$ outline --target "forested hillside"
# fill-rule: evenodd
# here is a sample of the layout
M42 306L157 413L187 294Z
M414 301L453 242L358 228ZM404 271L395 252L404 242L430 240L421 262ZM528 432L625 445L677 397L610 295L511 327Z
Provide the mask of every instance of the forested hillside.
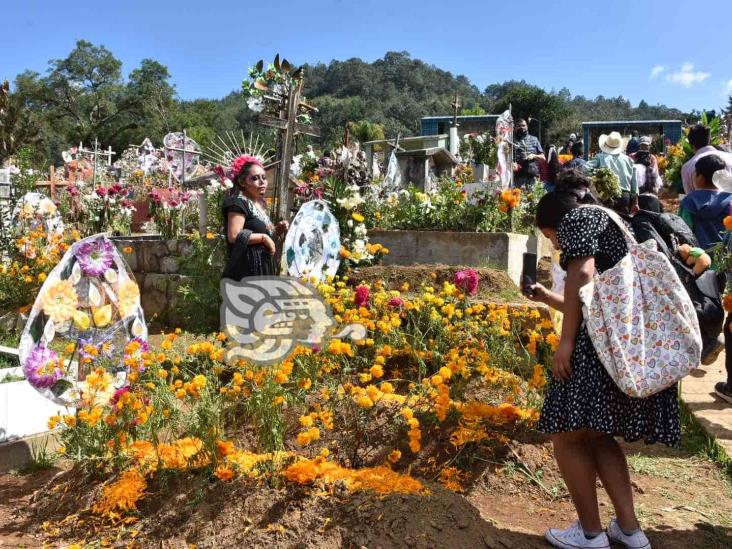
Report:
M226 97L183 101L177 95L173 79L166 66L147 58L126 76L122 74L120 61L105 47L80 40L66 58L51 60L46 74L27 71L17 76L9 91L2 94L3 106L0 117L0 160L25 145L33 145L39 156L59 161L61 150L80 141L91 143L96 137L103 146L111 145L118 152L148 136L158 145L166 132L185 129L204 146L217 134L230 130L267 132L255 124L255 114L248 110L240 90L235 90ZM359 123L355 132L357 138L418 134L420 117L451 113L454 94L460 95L464 113L474 114L502 112L511 103L516 116L532 116L542 121L542 140L560 141L570 132L579 130L582 120L684 118L695 116L664 106L652 106L642 101L636 108L622 97L608 98L601 96L592 99L572 95L568 88L546 91L523 80L495 83L480 91L466 76L456 75L411 57L407 52L387 52L383 58L369 64L357 58L307 66L305 96L320 109L314 120L322 128L321 147L333 146L341 140L347 122ZM246 77L246 68L242 66L242 77Z

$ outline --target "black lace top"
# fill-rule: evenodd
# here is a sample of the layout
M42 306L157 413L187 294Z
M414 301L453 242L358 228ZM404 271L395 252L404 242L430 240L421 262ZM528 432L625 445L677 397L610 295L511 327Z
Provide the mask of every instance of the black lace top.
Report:
M255 205L252 200L240 194L233 194L225 197L222 207L224 225L223 229L224 235L228 235L228 213L239 213L245 216L245 225L233 244L227 241L228 260L222 276L237 281L248 276L263 276L274 275L275 271L272 257L263 244L249 245L249 240L252 234L266 234L273 238L274 232L274 227L268 215Z

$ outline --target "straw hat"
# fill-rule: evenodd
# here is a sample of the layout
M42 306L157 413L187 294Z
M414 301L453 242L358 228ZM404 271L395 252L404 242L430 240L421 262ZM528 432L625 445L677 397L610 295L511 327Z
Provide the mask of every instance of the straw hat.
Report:
M614 131L608 135L602 134L599 139L599 143L600 149L604 152L608 154L616 154L621 152L623 147L623 141L622 137L619 132Z

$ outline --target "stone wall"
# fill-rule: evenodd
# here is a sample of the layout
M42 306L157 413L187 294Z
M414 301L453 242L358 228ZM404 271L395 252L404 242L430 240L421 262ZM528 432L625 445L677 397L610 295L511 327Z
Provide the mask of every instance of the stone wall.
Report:
M169 315L177 300L177 289L187 278L179 273L192 252L192 244L186 240L163 240L157 237L139 236L141 237L121 237L113 238L116 245L127 261L134 274L140 289L142 306L148 321L155 315L164 317ZM123 252L128 248L132 249L130 253Z
M390 253L384 257L383 265L443 264L478 267L479 266L497 268L507 271L510 278L518 285L523 265L523 252L537 252L537 240L535 236L507 233L490 233L423 231L406 230L402 231L369 231L370 241L380 243L389 249Z

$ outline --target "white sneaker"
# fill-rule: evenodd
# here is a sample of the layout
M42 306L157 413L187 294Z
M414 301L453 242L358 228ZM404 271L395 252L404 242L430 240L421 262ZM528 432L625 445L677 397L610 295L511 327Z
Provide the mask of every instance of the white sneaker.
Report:
M601 533L593 539L587 539L579 521L577 521L566 530L550 529L545 533L545 538L552 546L564 549L610 549L609 541L605 532Z
M651 549L651 545L645 534L640 530L631 535L626 535L619 526L616 519L614 517L610 523L607 532L609 539L621 544L630 549Z

